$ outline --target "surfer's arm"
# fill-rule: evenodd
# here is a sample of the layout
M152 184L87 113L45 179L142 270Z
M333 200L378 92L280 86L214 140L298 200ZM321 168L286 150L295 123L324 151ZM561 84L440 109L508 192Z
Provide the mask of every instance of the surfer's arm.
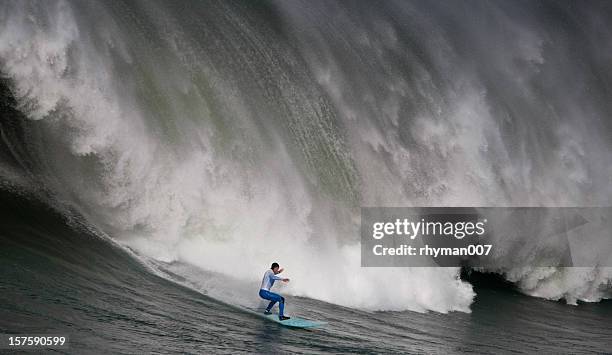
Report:
M274 275L273 275L270 277L274 280L279 280L284 282L288 282L290 280L287 278L281 277Z

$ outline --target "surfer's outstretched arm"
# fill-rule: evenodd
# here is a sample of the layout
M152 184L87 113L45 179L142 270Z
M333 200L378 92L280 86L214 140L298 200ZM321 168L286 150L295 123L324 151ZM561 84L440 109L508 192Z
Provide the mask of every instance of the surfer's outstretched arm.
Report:
M289 280L289 278L285 278L274 275L273 275L270 277L274 280L279 280L284 282L288 282Z

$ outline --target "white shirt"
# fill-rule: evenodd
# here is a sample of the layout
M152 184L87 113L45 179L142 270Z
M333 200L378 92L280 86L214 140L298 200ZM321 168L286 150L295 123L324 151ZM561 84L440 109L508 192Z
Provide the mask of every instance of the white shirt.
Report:
M265 290L270 291L270 289L273 285L275 281L276 280L280 280L284 279L274 274L273 270L269 269L265 272L261 285L261 289Z

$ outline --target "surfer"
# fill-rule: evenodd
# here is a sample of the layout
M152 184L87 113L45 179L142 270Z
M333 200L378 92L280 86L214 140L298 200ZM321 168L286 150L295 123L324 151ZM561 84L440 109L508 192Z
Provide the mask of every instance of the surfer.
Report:
M285 298L276 293L271 292L270 290L276 280L279 280L285 282L291 281L287 278L283 278L276 275L279 274L284 270L281 268L279 268L279 263L273 262L270 269L265 272L261 285L259 296L262 298L270 301L264 313L267 315L271 314L271 310L274 305L279 301L279 320L281 321L286 320L291 318L284 315L284 306Z

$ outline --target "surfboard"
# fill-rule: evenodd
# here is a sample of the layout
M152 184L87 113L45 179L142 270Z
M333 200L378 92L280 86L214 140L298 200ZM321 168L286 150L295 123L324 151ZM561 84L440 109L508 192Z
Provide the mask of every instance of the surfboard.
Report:
M315 328L323 326L326 323L317 321L310 320L297 317L292 317L287 320L279 321L278 314L274 314L266 315L262 314L262 316L269 320L277 323L283 326L294 328Z
M268 320L279 324L286 327L295 328L300 328L304 329L321 327L328 323L324 322L316 321L297 317L293 317L287 320L280 321L278 317L278 313L273 313L268 315L264 314L262 310L247 309L250 312Z

